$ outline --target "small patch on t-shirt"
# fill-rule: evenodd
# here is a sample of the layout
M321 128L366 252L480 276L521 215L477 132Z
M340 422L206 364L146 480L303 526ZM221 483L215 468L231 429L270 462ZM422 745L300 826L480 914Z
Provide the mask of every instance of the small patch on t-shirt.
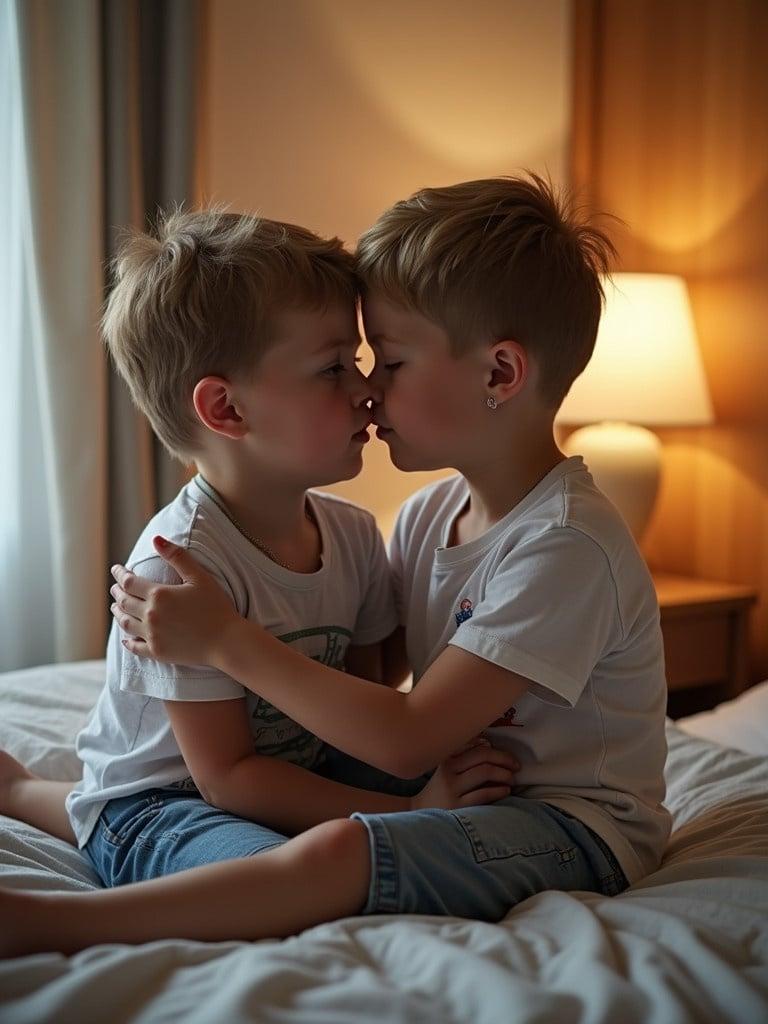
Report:
M473 603L470 599L465 597L461 601L459 605L459 611L455 613L456 625L458 626L472 617L473 613Z
M491 724L490 728L501 727L523 727L523 723L513 721L517 715L517 711L515 707L511 707L506 710L502 716L497 719Z

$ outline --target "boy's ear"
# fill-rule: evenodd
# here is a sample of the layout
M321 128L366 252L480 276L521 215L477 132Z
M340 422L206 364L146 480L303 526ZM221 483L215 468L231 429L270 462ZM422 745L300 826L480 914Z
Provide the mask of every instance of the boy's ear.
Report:
M492 345L488 351L488 361L486 387L499 404L515 395L524 387L528 380L530 369L527 352L519 342L512 340L502 340Z
M231 382L222 377L208 376L198 381L193 392L193 404L198 418L206 428L220 435L234 439L242 438L247 431L247 426L235 403Z

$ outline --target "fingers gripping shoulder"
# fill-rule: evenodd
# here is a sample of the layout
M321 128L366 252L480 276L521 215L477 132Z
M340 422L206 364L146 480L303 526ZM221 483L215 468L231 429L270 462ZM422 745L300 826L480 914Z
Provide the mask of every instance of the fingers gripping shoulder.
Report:
M209 548L185 537L171 537L166 538L182 548L207 572L217 581L241 613L237 596L239 589L235 584L232 569ZM177 585L182 583L182 578L169 562L158 555L147 555L137 560L132 560L125 564L128 573L162 585Z

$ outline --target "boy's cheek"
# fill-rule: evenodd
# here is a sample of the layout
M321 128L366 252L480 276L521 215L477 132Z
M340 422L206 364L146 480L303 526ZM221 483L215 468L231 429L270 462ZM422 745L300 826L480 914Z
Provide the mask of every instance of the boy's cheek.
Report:
M449 396L443 397L438 389L426 387L418 393L399 393L396 398L392 395L386 406L390 425L404 434L411 434L422 437L441 437L456 427L457 411Z
M303 422L301 431L302 437L302 446L307 450L325 451L327 453L346 439L350 441L357 425L346 408L338 410L324 410L321 415L309 417Z

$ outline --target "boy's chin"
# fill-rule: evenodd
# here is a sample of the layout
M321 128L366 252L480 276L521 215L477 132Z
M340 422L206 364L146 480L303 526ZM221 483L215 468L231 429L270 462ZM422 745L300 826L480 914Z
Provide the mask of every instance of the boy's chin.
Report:
M339 467L334 471L330 470L321 477L319 473L317 477L309 486L312 487L320 487L327 486L356 478L361 472L363 468L363 459L361 453L358 458L351 460L346 467L343 466Z
M449 468L447 463L438 459L431 459L421 454L409 450L404 446L397 446L389 445L389 454L391 462L399 470L405 472L424 472Z

